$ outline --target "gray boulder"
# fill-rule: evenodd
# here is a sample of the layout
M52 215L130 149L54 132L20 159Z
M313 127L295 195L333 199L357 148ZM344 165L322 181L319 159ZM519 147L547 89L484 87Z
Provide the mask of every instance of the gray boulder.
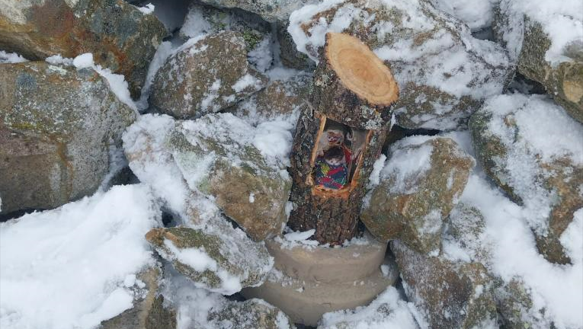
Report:
M417 253L399 241L391 242L391 248L395 255L401 274L408 299L414 303L427 322L430 329L441 329L458 328L462 329L495 327L497 322L496 306L492 290L494 284L481 263L457 263L451 262L441 257L430 257Z
M262 122L280 119L286 120L290 120L295 116L299 115L303 107L307 105L308 98L312 83L312 76L308 74L300 74L287 79L270 81L266 88L258 92L247 99L239 103L233 113L236 116L254 125L260 124ZM294 118L294 124L298 118Z
M567 16L559 12L554 13L545 8L545 16L551 18L545 19L532 15L538 11L535 3L533 8L529 8L531 14L529 14L509 0L502 0L496 7L493 27L496 39L507 47L512 58L517 65L518 71L525 76L542 84L550 95L559 104L576 120L583 123L583 42L577 32L576 24L582 24L575 14ZM557 36L557 22L564 22L563 31ZM571 21L574 27L571 27L566 21ZM562 49L557 54L557 48Z
M470 123L473 144L477 155L487 175L516 202L524 206L528 214L528 223L535 234L539 252L549 261L563 264L571 262L560 242L560 237L573 220L575 211L583 207L583 192L580 187L583 183L583 153L580 146L583 139L583 126L567 115L563 109L544 96L527 96L515 94L495 97L486 102L483 108L472 116Z
M227 31L208 36L203 36L191 39L175 51L155 75L150 98L151 104L159 111L180 119L188 119L197 118L209 113L214 113L234 105L239 101L251 95L264 87L267 79L249 65L244 35L238 32Z
M136 118L136 113L118 99L110 89L109 83L92 69L83 69L55 66L42 62L31 62L18 64L0 64L0 152L0 194L2 198L2 214L24 209L49 209L94 193L110 169L112 151L121 146L121 134Z
M60 55L71 58L90 51L98 64L111 69L114 73L123 74L129 83L132 96L137 97L146 78L149 63L162 39L167 33L164 27L154 15L145 15L135 7L120 0L85 0L71 1L57 0L53 1L13 0L4 0L0 6L0 49L18 53L31 60L40 60L53 55Z
M454 141L448 138L410 137L393 144L390 150L390 156L385 165L374 179L378 180L378 184L367 195L362 210L361 219L372 234L383 240L399 239L409 246L422 253L438 252L440 248L441 234L445 218L449 215L466 185L470 172L474 165L474 161L472 157L464 153Z
M185 227L152 229L145 237L148 241L164 259L170 261L176 270L188 277L199 287L212 291L230 295L239 291L244 287L257 286L263 283L273 264L273 261L264 245L255 243L248 239L241 230L226 230L211 232Z
M502 92L512 73L508 58L502 47L492 42L473 38L467 26L460 21L438 10L427 0L415 1L349 0L338 2L329 0L317 5L304 7L291 15L288 29L300 51L307 54L313 61L318 61L325 39L325 33L329 31L348 33L359 38L375 52L390 68L399 85L400 97L394 108L398 126L410 129L423 128L445 130L464 126L469 116L478 109L482 101L488 97Z
M262 155L261 151L255 146L252 133L254 128L230 114L208 115L194 122L185 121L179 124L169 140L169 147L178 166L191 189L212 197L214 201L224 214L239 224L252 239L259 241L280 234L287 221L285 210L291 189L291 179L283 162L276 158Z

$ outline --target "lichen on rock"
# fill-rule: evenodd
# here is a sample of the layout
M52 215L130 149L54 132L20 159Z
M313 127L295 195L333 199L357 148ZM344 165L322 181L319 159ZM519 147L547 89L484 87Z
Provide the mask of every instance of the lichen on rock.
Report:
M121 146L121 134L136 118L136 113L115 96L107 81L91 68L81 69L53 65L43 62L28 62L23 64L0 64L0 142L3 146L0 150L0 191L3 201L2 213L25 209L49 209L93 193L97 189L108 172L114 151Z
M149 63L167 31L154 15L145 15L135 7L120 0L79 0L75 1L53 0L31 1L3 0L0 5L0 49L16 52L31 60L41 60L54 55L72 58L87 52L93 53L97 63L110 69L115 73L124 75L130 86L132 97L137 97L146 78Z
M384 166L377 174L378 184L370 191L365 200L361 216L362 220L372 234L383 240L400 239L406 244L422 253L431 253L440 250L441 233L445 219L454 207L465 187L470 171L474 165L474 159L463 152L453 140L446 138L410 137L398 142L391 147L389 157Z
M523 205L528 213L528 223L535 234L539 251L550 261L563 264L570 262L560 242L560 236L573 220L575 211L583 206L583 192L580 187L583 182L583 154L579 146L583 136L583 126L567 115L563 109L544 96L527 96L516 94L495 97L487 102L482 109L472 116L470 123L472 138L478 157L488 176L515 201Z
M245 40L242 33L230 31L225 31L214 35L194 37L174 51L157 73L154 79L152 93L150 97L151 105L160 112L168 114L179 119L194 119L209 113L213 113L226 109L263 88L267 80L263 75L251 67L248 61Z

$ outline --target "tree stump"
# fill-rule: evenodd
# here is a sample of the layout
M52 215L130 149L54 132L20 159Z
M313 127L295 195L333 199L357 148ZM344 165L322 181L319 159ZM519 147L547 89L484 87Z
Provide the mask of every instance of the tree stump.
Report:
M288 224L294 230L299 231L316 230L314 238L323 244L337 245L356 236L361 204L373 165L380 155L385 137L390 124L390 107L398 98L398 87L388 67L361 41L349 35L337 33L327 33L326 40L314 78L314 85L309 104L299 117L291 158L291 171L294 184L292 191L291 200L294 204ZM335 166L337 161L331 158L330 148L341 148L345 155L344 159L346 170ZM331 188L326 182L339 177L327 176L330 172L339 173L347 172L345 183L340 189L337 185Z

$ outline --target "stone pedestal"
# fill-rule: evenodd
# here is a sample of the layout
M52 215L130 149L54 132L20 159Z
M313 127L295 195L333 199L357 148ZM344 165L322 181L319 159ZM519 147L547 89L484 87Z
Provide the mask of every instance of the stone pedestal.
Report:
M338 310L349 309L368 304L389 286L394 284L398 277L398 271L394 260L385 256L387 244L376 240L367 234L359 243L354 243L348 246L332 248L300 245L291 247L273 240L266 242L269 251L275 260L275 265L266 282L260 287L243 289L242 294L247 298L261 298L285 312L294 322L315 327L324 313Z

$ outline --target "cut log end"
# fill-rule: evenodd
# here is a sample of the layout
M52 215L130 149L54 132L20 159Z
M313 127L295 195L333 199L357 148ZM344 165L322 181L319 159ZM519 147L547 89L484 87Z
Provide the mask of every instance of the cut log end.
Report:
M375 106L389 106L397 100L399 92L397 84L389 69L375 53L371 51L369 47L356 38L347 34L330 32L326 36L326 42L325 55L327 60L338 77L344 86L362 99Z

